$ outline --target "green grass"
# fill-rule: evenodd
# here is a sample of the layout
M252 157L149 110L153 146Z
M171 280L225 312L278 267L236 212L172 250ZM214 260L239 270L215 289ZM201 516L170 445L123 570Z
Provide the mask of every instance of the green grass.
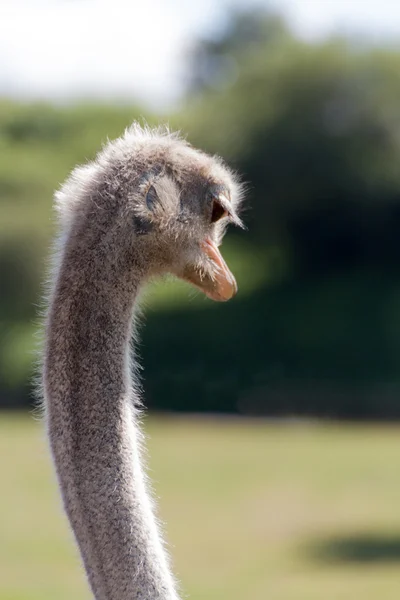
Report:
M185 418L153 418L148 421L150 469L159 501L161 517L166 523L175 570L179 575L185 595L195 600L355 600L398 599L400 595L400 479L399 475L400 428L387 426L328 426L308 424L269 424L261 421ZM0 414L1 494L0 499L0 600L85 600L90 596L67 523L62 513L41 424L25 416Z

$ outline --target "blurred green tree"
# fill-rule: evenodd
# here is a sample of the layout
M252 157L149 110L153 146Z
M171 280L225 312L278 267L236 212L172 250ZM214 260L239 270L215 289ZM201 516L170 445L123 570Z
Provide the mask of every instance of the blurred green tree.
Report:
M199 68L202 82L202 93L189 111L191 140L228 158L251 184L252 209L248 217L250 235L255 245L284 243L298 266L305 269L326 267L337 262L340 267L370 260L372 237L383 262L397 262L398 252L395 237L397 231L400 179L398 167L400 113L396 100L400 91L400 55L394 51L361 50L344 40L334 40L321 44L310 44L294 39L278 17L258 14L243 17L236 15L220 40L202 42L193 52L192 69ZM228 79L224 73L235 62L235 78ZM208 73L203 64L219 64L219 70ZM221 55L227 59L222 62L217 60Z
M169 299L167 287L158 293L157 306L144 331L142 351L146 368L147 399L153 408L347 416L400 416L400 312L398 308L400 285L398 232L400 225L400 173L398 166L400 147L400 51L363 47L341 38L311 44L296 38L280 16L259 11L233 15L213 38L200 40L189 55L185 109L171 117L171 123L188 132L190 142L225 157L243 176L248 185L249 209L243 214L249 231L229 234L226 247L243 292L226 307ZM117 136L141 112L138 108L87 105L56 108L44 104L26 105L0 101L0 332L0 404L26 402L35 317L46 249L53 231L50 215L52 194L75 164L91 158L105 139Z

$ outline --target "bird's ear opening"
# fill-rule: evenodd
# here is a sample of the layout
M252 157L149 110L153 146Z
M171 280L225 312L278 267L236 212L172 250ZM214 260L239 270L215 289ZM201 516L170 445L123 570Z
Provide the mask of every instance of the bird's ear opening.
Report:
M151 184L146 187L144 194L145 198L145 206L142 206L134 218L134 224L136 233L140 235L146 234L152 231L154 227L154 218L158 208L162 204L154 185Z
M160 201L156 190L153 185L149 185L151 186L147 189L146 196L146 204L148 209L153 212Z

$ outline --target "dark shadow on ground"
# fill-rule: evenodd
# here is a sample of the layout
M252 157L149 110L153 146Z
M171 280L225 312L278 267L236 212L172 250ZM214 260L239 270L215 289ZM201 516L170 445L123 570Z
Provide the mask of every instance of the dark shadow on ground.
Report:
M400 533L395 536L391 536L368 534L349 535L351 536L335 537L330 539L319 541L308 547L308 554L314 560L327 563L341 563L345 562L352 563L381 563L386 562L395 563L400 562Z

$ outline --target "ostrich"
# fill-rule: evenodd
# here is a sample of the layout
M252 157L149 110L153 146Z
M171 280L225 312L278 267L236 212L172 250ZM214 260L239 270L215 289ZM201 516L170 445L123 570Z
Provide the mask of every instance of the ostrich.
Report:
M140 288L152 277L170 273L193 284L214 301L227 301L237 292L236 282L218 250L228 221L241 224L237 211L242 193L238 180L219 158L206 155L166 129L150 129L134 124L117 140L107 144L92 163L74 170L55 198L61 229L56 251L46 320L43 371L43 395L48 436L65 510L74 533L94 596L98 600L178 600L177 586L171 573L142 464L141 406L138 385L131 377L135 367L130 348L134 307Z

